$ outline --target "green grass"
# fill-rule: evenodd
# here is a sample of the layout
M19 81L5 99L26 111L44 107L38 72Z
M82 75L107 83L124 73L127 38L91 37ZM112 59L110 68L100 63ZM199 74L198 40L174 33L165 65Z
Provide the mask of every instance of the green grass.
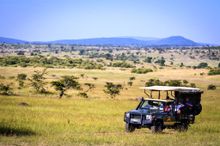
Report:
M219 113L220 107L216 106L211 106L212 102L204 104L204 109L201 115L197 116L196 123L185 133L179 133L173 130L165 130L163 134L156 134L158 135L151 134L150 130L146 129L137 130L133 133L125 133L124 129L123 114L126 111L135 107L138 102L130 100L119 100L91 99L87 100L83 99L61 99L39 98L13 97L1 96L0 109L1 116L0 118L1 124L0 129L0 145L8 145L19 144L24 145L100 145L205 145L220 145L220 125L219 123L220 117ZM1 128L4 126L11 130L12 134L4 135L5 130ZM20 106L21 101L29 104L29 106Z
M19 90L15 79L7 79L11 76L15 76L19 73L26 73L30 76L34 70L39 70L42 68L22 68L6 67L0 69L1 75L7 78L0 81L4 83L14 83L13 86L16 96L0 96L0 145L77 145L161 145L184 145L195 146L220 145L220 96L220 80L219 76L209 76L205 75L201 76L198 73L203 72L207 73L207 70L202 69L198 70L188 69L164 69L154 72L142 75L136 74L131 74L129 70L124 71L114 70L108 70L104 71L96 70L66 69L48 69L47 82L58 78L63 75L74 75L78 76L84 72L88 78L78 80L82 83L87 82L94 83L96 86L95 90L89 93L89 99L80 98L76 96L75 91L69 91L70 98L58 99L56 92L48 85L47 88L55 94L49 95L43 95L35 94L26 82L25 89ZM157 78L161 80L178 79L187 79L188 81L196 83L198 87L202 88L204 91L202 98L203 111L200 115L196 117L196 123L189 128L188 132L184 133L179 133L173 130L167 129L161 134L152 134L150 130L146 129L139 129L132 133L125 133L124 128L123 115L126 110L134 109L139 102L133 99L139 96L144 96L143 92L138 87L145 85L142 79L146 81L151 78ZM127 82L130 76L135 76L134 86L122 91L121 95L117 96L116 99L110 99L103 93L103 88L106 81L111 81L119 83ZM208 90L206 89L209 84L213 84L217 85L217 90ZM22 106L18 104L25 101L30 106ZM93 80L92 77L98 77L98 80ZM52 77L53 73L57 77Z

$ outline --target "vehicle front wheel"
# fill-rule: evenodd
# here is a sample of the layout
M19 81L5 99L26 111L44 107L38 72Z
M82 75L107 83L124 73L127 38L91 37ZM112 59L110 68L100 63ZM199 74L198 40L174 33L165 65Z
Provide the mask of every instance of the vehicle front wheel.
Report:
M160 123L158 123L156 124L152 126L151 125L151 129L152 133L161 133L163 131L162 124Z
M128 133L135 131L135 127L131 124L127 123L126 122L125 127L126 132L130 132Z

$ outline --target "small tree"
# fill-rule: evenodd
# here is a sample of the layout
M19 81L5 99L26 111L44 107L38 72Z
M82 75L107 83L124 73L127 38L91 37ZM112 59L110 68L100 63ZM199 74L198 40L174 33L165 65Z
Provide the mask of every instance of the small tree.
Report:
M31 86L35 89L37 93L46 93L46 89L44 87L46 83L44 81L46 78L44 76L46 73L46 69L47 71L46 67L42 72L38 71L34 71L36 72L33 74L29 80L30 80L31 84Z
M5 95L9 95L13 94L12 89L10 86L11 85L5 85L2 83L0 83L0 94Z
M95 85L91 83L86 83L83 85L85 85L89 88L84 92L89 92L91 90L95 88Z
M120 90L122 89L122 85L120 84L114 84L111 82L106 82L105 88L107 89L104 89L104 92L109 95L110 95L111 98L114 98L115 96L120 94Z
M73 76L63 76L62 79L61 79L57 81L52 81L51 84L55 89L56 90L58 90L60 92L59 97L60 98L62 98L65 93L65 91L68 91L66 90L73 88L71 89L75 89L79 90L80 89L80 85L78 81L76 80L79 79Z
M27 76L26 74L22 73L17 75L17 80L19 84L19 88L25 87L24 86L24 81L26 80Z

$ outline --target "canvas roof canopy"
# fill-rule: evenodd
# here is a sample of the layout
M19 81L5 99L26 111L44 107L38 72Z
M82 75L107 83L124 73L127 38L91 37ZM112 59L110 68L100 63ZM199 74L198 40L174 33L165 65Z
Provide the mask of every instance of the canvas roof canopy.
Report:
M189 91L194 92L200 92L202 91L198 88L186 87L182 87L168 86L151 86L147 87L140 87L141 89L153 91L188 91L191 92Z

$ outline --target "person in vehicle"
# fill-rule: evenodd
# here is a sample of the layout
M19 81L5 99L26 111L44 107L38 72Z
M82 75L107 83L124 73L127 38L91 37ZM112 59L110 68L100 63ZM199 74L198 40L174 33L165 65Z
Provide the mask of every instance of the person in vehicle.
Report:
M186 100L184 106L186 110L186 113L189 114L191 113L193 109L193 105L190 101L189 98L186 98Z

